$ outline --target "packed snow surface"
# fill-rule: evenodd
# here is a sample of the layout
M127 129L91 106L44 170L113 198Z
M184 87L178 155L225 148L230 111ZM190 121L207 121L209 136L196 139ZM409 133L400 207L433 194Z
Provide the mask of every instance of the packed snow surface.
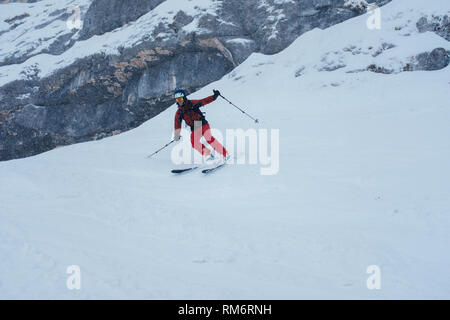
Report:
M172 175L172 146L149 160L145 157L171 140L175 105L136 129L106 139L59 148L30 158L0 163L0 298L37 298L242 299L307 299L311 298L358 299L450 298L449 256L450 231L450 67L437 71L399 72L412 55L439 47L449 48L449 43L434 33L418 34L414 24L422 16L448 12L450 4L446 1L395 0L381 9L381 30L366 28L367 14L327 29L307 32L280 54L269 56L254 54L229 74L188 97L195 99L212 95L212 89L219 89L224 96L260 120L259 126L221 98L205 107L207 119L218 134L228 129L261 130L270 133L279 130L279 170L272 175L262 175L260 170L268 164L249 164L245 150L229 150L235 157L246 160L246 164L231 164L206 177L198 170L179 176ZM80 266L81 290L69 290L66 285L70 265ZM380 272L380 289L368 290L368 268L375 264ZM371 62L394 70L390 75L363 71ZM184 133L182 144L190 138Z

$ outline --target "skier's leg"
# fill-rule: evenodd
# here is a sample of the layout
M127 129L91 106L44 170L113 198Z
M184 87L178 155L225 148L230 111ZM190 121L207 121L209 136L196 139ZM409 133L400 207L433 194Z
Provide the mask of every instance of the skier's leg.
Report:
M202 127L203 129L203 135L207 143L212 146L214 150L220 154L225 158L227 155L227 151L222 144L213 137L211 133L209 124L207 123Z
M202 144L200 140L202 136L202 127L200 127L191 132L191 141L192 147L196 150L201 154L205 156L209 156L210 154L210 150Z

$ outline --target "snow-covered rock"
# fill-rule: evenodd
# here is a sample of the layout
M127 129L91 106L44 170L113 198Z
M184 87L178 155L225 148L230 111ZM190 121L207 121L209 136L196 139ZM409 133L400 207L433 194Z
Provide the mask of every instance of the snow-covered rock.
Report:
M73 20L82 22L85 14L92 0L68 0L52 1L46 0L33 3L15 3L5 4L0 6L0 66L19 65L31 58L35 56L46 57L42 54L58 55L69 49L75 42L78 38L78 30L76 24L69 24ZM6 80L0 80L0 84L20 78L14 75L2 74L3 78L9 76ZM58 67L52 66L55 70Z
M443 37L450 42L450 23L449 14L444 15L432 15L431 18L425 16L421 17L417 23L417 27L420 32L432 31L439 35Z
M93 1L86 14L80 36L81 39L87 39L95 35L101 35L107 32L111 31L137 19L152 10L158 5L165 0L93 0Z

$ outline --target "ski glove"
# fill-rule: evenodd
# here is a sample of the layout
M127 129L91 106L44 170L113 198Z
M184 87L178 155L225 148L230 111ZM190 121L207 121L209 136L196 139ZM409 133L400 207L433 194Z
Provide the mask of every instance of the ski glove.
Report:
M214 95L213 96L214 100L218 99L217 98L220 94L221 93L217 90L213 90Z

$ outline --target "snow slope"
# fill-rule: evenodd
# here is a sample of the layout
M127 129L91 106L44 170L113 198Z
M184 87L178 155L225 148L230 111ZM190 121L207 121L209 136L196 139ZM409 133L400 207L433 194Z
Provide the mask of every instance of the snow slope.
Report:
M207 177L197 171L181 176L171 176L171 151L166 149L151 160L144 158L170 140L175 106L134 130L107 139L64 147L30 158L0 163L0 298L106 298L181 299L202 298L304 299L315 298L347 299L450 298L450 257L448 253L450 218L450 125L450 68L431 72L399 72L411 55L439 47L449 48L449 43L432 33L418 34L414 26L420 16L449 12L449 1L395 0L382 8L382 30L370 30L365 27L367 16L358 17L328 29L307 32L281 53L271 56L255 54L224 78L193 94L189 98L205 97L218 87L223 95L261 120L258 127L221 98L204 108L211 125L218 129L279 129L280 166L277 175L260 175L260 164L231 165ZM366 268L375 264L381 269L381 290L368 290ZM77 264L81 270L81 290L68 290L66 268ZM358 71L373 62L396 70L390 75ZM396 46L374 56L372 52L387 42Z

